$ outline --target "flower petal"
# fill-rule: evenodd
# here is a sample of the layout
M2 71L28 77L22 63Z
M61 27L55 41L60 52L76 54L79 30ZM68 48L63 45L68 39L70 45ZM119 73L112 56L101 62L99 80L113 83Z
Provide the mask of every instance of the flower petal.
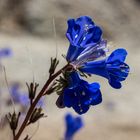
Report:
M80 107L79 108L78 104L75 104L73 107L73 108L75 111L76 112L80 115L81 115L85 113L89 110L89 105L83 104L82 103Z
M75 102L74 99L75 101L74 91L75 90L66 88L64 91L64 105L67 107L72 107L74 102Z
M112 62L118 60L124 62L127 55L127 51L125 49L121 48L119 49L118 49L112 52L110 56L109 56L107 60L108 62Z
M108 58L103 60L95 61L88 62L83 65L84 66L80 68L81 71L89 74L94 74L105 77L106 78L109 80L109 84L114 88L121 88L121 84L120 82L125 80L129 73L129 66L125 63L124 62L124 61L126 57L127 53L125 49L118 49L111 53L111 54Z
M94 44L98 43L101 39L102 33L102 31L100 27L95 25L91 18L87 16L82 16L76 20L72 19L68 20L68 29L66 35L66 36L70 42L70 45L68 50L67 55L66 57L67 61L71 62L75 60L80 54L88 45L89 44Z
M99 61L95 61L87 62L84 66L80 68L80 71L90 74L94 74L105 77L105 78L109 78L107 77L109 76L107 70L106 69L106 65L105 60L101 60Z
M111 77L109 81L109 83L112 87L116 89L120 89L122 87L121 83L112 77Z
M89 97L89 99L84 103L87 105L96 105L102 102L102 96L100 90L100 85L97 83L94 83L90 84L87 92L90 94Z
M67 54L66 58L67 60L67 61L71 62L75 60L80 54L84 49L83 47L78 46L70 44Z

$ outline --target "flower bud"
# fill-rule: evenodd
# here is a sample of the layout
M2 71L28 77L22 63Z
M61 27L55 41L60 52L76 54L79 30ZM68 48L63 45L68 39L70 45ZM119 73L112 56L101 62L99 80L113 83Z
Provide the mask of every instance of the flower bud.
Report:
M33 123L40 119L40 118L44 117L44 113L42 113L42 108L35 108L30 118L30 119L29 123Z
M29 96L29 98L31 101L32 102L36 94L37 86L38 88L39 84L31 82L30 85L27 83L26 84L28 88Z
M16 128L17 128L20 115L20 111L18 114L18 115L14 112L13 114L9 113L7 116L8 122L9 120L10 127L12 130L16 130Z

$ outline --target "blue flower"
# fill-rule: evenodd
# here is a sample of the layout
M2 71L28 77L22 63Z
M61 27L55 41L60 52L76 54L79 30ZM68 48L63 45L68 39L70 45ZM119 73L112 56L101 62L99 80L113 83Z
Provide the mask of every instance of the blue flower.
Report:
M98 42L100 42L102 34L102 31L100 27L96 25L95 24L90 17L86 16L82 16L75 20L73 19L69 19L68 22L68 29L66 35L70 43L70 45L67 53L66 60L70 62L76 60L76 59L84 49L90 46L90 47L94 47Z
M75 133L77 133L77 131L79 131L83 126L84 125L81 117L74 117L70 114L66 114L65 119L66 128L65 135L65 139L63 140L72 140Z
M72 68L71 73L69 76L69 79L66 79L68 83L67 87L64 86L63 92L62 93L59 97L58 104L62 107L66 106L67 107L71 107L79 114L83 114L87 112L91 105L96 105L102 102L102 96L100 90L100 86L98 83L94 83L90 84L84 80L80 79L79 73L88 74L95 74L103 77L108 79L109 84L114 88L118 89L122 87L121 82L125 80L129 73L129 67L125 62L125 58L126 60L127 53L125 49L118 49L111 53L111 54L108 58L107 55L106 55L108 51L107 45L107 41L102 38L102 31L100 27L95 25L91 18L86 16L83 16L75 20L73 19L68 20L68 29L66 35L70 43L66 58L69 64Z
M22 96L20 89L20 84L19 83L15 83L11 86L10 91L11 95L15 103L19 103L23 105L24 103L24 105L28 103L29 101L28 96L24 94Z
M11 55L12 53L11 49L9 48L1 48L0 51L0 58L7 57Z
M71 78L70 81L69 87L65 88L64 91L63 95L64 105L67 107L72 107L78 114L82 114L86 113L89 109L91 105L96 105L102 102L102 96L100 91L100 87L98 83L94 83L90 84L87 82L81 79L80 78L78 74L79 73L73 72L70 77Z
M120 88L121 88L121 81L124 81L128 75L129 73L129 66L124 62L127 55L127 53L125 49L118 49L113 52L112 53L108 58L101 60L97 61L93 61L85 63L81 69L79 69L83 72L90 74L95 74L101 76L102 76L108 79L109 83L112 87L117 89Z

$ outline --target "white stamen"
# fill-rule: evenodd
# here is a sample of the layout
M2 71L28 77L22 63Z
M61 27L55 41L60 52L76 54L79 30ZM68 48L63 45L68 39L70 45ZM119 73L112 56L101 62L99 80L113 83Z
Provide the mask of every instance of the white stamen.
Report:
M77 96L76 92L74 92L74 95Z
M81 105L82 104L78 104L79 108Z
M76 34L75 37L76 39L78 36L78 34Z
M82 92L82 95L85 96L85 92Z
M92 98L88 99L91 101L92 101Z
M87 38L85 37L82 39L85 40Z

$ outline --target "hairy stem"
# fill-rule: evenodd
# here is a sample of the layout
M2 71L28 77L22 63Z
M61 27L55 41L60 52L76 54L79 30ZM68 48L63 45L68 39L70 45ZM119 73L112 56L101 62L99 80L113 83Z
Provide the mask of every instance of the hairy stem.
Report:
M68 64L65 66L50 77L45 84L35 99L31 105L29 109L23 122L18 131L16 135L15 135L13 140L18 140L19 139L27 124L34 109L36 105L45 92L48 88L52 81L58 76L65 70L68 68L69 64Z

